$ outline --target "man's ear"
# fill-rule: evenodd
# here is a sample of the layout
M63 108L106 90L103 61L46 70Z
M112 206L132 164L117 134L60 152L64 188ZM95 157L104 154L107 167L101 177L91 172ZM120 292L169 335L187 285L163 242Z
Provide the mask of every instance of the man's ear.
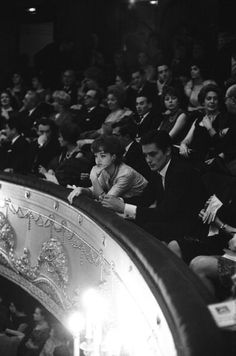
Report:
M152 103L150 101L148 104L149 109L153 108L152 107Z
M171 147L169 147L166 149L166 153L167 157L171 157L172 150Z

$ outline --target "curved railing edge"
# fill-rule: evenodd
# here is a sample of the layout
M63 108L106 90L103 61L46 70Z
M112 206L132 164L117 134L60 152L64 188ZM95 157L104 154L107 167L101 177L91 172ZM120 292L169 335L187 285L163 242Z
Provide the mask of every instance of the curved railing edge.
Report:
M209 303L214 302L213 296L204 288L200 282L184 263L175 256L159 241L135 225L122 219L115 214L100 206L96 203L85 197L81 197L75 200L73 206L81 210L112 236L116 241L126 252L132 260L143 276L162 309L166 318L174 338L175 345L179 355L188 356L221 355L226 353L226 347L222 334L215 324L206 306ZM0 173L0 181L5 181L37 190L46 193L63 200L67 202L68 189L33 177Z

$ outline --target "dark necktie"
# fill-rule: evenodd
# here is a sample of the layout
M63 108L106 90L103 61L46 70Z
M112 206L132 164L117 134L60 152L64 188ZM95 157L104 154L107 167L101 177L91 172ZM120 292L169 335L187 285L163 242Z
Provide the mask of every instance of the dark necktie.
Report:
M162 177L158 172L156 175L156 194L157 202L161 201L163 199L164 193L165 192L164 189Z

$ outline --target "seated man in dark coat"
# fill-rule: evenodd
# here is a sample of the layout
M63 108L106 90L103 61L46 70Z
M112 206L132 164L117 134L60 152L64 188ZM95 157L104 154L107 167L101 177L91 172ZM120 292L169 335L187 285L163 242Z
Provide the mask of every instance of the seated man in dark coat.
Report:
M137 206L128 204L119 199L109 196L104 197L103 206L110 208L120 213L124 213L124 217L134 220L138 224L146 230L161 240L168 241L177 236L180 238L194 230L198 224L198 214L206 198L204 188L200 177L195 169L182 159L173 155L172 150L172 144L170 136L165 131L152 131L143 137L141 141L143 152L147 162L153 173L153 181L149 184L141 197L137 201ZM155 203L155 207L148 207L152 204Z
M32 164L32 169L31 167L32 172L37 174L40 166L44 166L47 170L49 164L52 160L54 158L59 154L61 150L60 145L58 139L58 130L56 125L54 121L50 119L44 117L39 120L37 127L38 138L34 140L31 144L30 151L31 160Z
M25 138L21 135L21 131L22 127L18 118L12 117L6 122L5 127L5 132L7 141L1 148L1 169L7 172L21 173L24 174L29 171L29 144Z
M149 181L151 178L151 170L147 164L143 154L141 145L135 140L137 133L137 124L132 117L128 116L123 118L118 122L113 124L113 132L112 130L113 135L117 136L125 150L123 157L123 162L130 166L145 177Z
M144 92L139 92L141 93L137 94L136 100L136 104L137 118L136 118L138 126L138 137L142 136L151 130L157 129L160 125L161 117L156 114L153 110L153 105L151 100L149 96Z
M20 109L19 114L19 120L21 121L22 131L24 133L25 137L31 138L36 136L35 126L36 126L39 119L43 116L49 117L53 110L52 106L45 102L41 102L41 98L39 94L35 91L31 90L29 90L26 94L23 100L23 107Z
M109 111L106 109L100 106L101 97L101 93L99 89L89 89L86 93L84 97L84 105L80 111L79 112L79 119L78 124L83 134L82 138L83 137L89 137L90 133L91 133L96 130L97 130L101 127L107 116Z

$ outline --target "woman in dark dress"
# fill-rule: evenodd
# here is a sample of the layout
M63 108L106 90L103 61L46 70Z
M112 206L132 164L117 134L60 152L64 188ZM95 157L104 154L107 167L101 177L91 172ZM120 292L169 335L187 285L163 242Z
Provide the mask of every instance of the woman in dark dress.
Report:
M187 117L186 113L182 110L181 105L181 98L179 92L175 88L171 87L165 87L162 96L164 104L166 110L162 115L163 119L158 129L168 132L171 137L174 144L178 144L184 137L186 133Z
M40 353L45 343L49 336L49 333L50 329L48 323L46 319L46 312L42 307L38 306L39 307L36 307L34 312L33 317L35 324L28 336L23 335L26 337L22 340L22 344L19 350L18 355L23 356L38 356Z
M225 119L220 110L220 92L218 86L212 84L203 87L199 94L199 99L202 104L204 108L203 112L199 112L199 115L192 125L189 131L184 139L181 143L180 148L180 154L186 158L190 159L198 168L209 157L210 151L214 149L214 136L219 134L220 130L224 128L225 123Z

